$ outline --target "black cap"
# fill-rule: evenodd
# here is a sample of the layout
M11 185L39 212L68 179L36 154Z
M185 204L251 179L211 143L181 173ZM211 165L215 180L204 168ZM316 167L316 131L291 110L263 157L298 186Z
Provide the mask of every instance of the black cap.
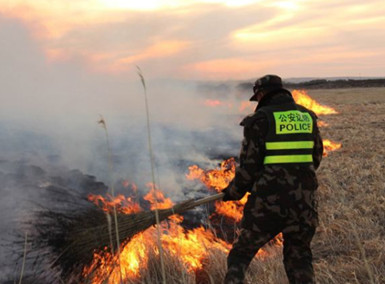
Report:
M263 90L270 91L283 88L282 81L282 80L279 76L275 75L266 75L256 80L256 81L253 87L253 91L254 93L252 97L251 96L250 101L257 101L257 94L261 91Z

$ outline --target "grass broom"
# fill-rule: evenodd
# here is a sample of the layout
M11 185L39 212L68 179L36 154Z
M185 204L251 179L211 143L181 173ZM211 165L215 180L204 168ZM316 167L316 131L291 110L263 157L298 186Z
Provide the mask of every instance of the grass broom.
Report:
M117 250L117 248L109 248L111 245L111 236L119 239L119 245L131 239L134 235L143 231L175 214L181 214L196 207L222 198L224 194L220 193L200 199L192 199L181 202L168 209L157 209L158 218L156 218L156 210L146 211L130 214L117 213L117 220L119 226L119 230L118 235L115 229L115 218L111 218L112 223L109 228L105 221L105 212L101 209L97 207L91 208L81 216L77 216L70 220L61 221L65 215L52 216L52 211L47 217L51 219L54 218L65 224L60 231L64 232L59 235L55 235L52 229L52 235L48 236L49 240L48 245L54 248L54 252L57 256L55 260L51 263L51 267L59 267L63 270L62 277L80 277L83 271L83 267L91 263L95 250L102 250L106 248ZM117 245L114 241L114 246Z
M156 211L158 211L159 219L158 221L160 222L175 214L181 214L196 207L222 198L225 193L220 193L213 195L201 199L195 200L193 199L181 202L168 209L160 209L148 211L141 212L132 214L117 214L117 219L119 223L119 232L120 244L125 240L132 238L136 234L141 232L157 224ZM108 234L101 234L101 232L105 232L104 228L105 224L97 227L90 229L99 236L106 236L98 241L104 245L109 245L109 238ZM83 242L79 241L83 238L78 238L76 242L78 244L87 245L87 239L83 239ZM115 236L116 232L112 230L112 234ZM88 231L83 233L88 234Z

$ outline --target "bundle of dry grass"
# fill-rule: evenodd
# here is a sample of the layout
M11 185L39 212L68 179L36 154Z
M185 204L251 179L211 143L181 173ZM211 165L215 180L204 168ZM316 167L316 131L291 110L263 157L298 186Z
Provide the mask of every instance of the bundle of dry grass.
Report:
M52 267L58 267L62 270L61 277L64 279L76 278L80 279L83 267L92 261L94 251L103 249L108 246L110 251L117 251L116 243L110 241L116 239L115 223L114 218L110 218L103 210L95 206L91 206L81 213L77 212L73 214L49 211L43 211L40 215L40 221L38 226L40 247L49 246L56 257L51 264ZM155 210L151 211L145 211L127 215L121 213L117 214L117 220L119 227L119 244L129 240L136 234L143 231L157 223ZM188 200L177 204L171 208L158 210L159 218L160 221L167 219L170 215L180 214L197 206L222 198L223 194L221 193L197 200Z

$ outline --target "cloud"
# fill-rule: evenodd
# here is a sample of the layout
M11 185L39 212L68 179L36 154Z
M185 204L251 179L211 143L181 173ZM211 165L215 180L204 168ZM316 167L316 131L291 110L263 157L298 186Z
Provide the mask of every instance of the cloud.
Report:
M345 71L350 74L335 74L349 76L359 62L358 57L363 54L375 67L365 75L379 75L383 73L377 63L383 54L381 47L384 43L384 31L379 29L385 22L381 1L364 2L355 0L347 0L335 2L313 1L226 1L209 0L205 1L141 1L137 3L126 1L82 0L70 4L66 1L26 1L13 1L11 5L2 4L0 9L5 15L23 20L44 51L49 61L79 61L92 72L109 72L130 75L136 63L148 68L148 77L194 78L239 79L248 77L254 72L262 72L266 70L283 70L282 76L327 76L334 59L333 55L328 59L324 57L325 66L308 61L312 54L319 54L328 49L343 47L346 53L352 55L346 62ZM230 65L226 65L225 71L208 68L208 64L227 62L232 63L235 59L237 63L232 73ZM304 66L301 72L290 64L290 58L293 54L297 59L297 64ZM259 66L253 68L249 62L253 62ZM338 73L345 69L340 67Z
M54 7L49 10L46 6L29 4L21 7L17 6L7 15L22 19L30 29L34 30L34 36L38 38L48 57L52 60L68 60L75 57L82 57L86 63L98 70L115 70L128 71L132 67L127 62L138 64L151 60L155 57L173 61L174 68L171 72L176 74L185 69L183 65L196 61L210 59L221 54L229 54L226 41L234 29L251 24L254 20L253 15L256 11L256 7L244 7L233 8L217 4L205 4L185 6L179 9L144 11L120 10L107 10L102 12L98 10L81 10L82 5L74 5L67 9L59 10ZM177 50L183 50L183 57L175 51L178 42ZM233 18L234 22L228 22L229 18ZM71 15L78 14L77 18ZM63 8L61 4L57 7ZM264 17L268 17L267 13Z
M269 62L272 69L284 76L334 76L345 75L356 76L360 74L383 75L375 61L384 56L385 32L377 28L385 23L385 18L382 12L377 9L382 6L378 1L367 3L355 1L330 2L326 3L317 1L307 2L297 1L296 9L284 9L278 5L274 8L280 10L279 16L272 18L268 21L256 23L250 26L235 31L232 36L234 50L238 49L245 59L263 64ZM366 67L361 66L364 61ZM367 68L372 64L372 69Z
M121 69L125 69L125 65L132 65L140 62L143 60L147 60L155 58L164 57L170 56L183 51L188 44L188 42L176 41L166 41L162 42L159 42L149 47L135 55L122 58L116 61L116 66L117 70Z
M193 65L185 66L189 73L204 74L208 74L207 79L216 79L220 78L225 80L230 78L234 78L251 77L258 73L262 73L267 68L268 62L266 65L255 62L251 60L246 60L242 58L227 58L225 59L219 59L204 61L192 64Z

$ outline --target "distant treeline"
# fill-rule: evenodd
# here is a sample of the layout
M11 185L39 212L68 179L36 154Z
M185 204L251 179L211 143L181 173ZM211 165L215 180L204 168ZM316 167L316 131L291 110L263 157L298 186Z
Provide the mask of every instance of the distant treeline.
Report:
M385 87L385 79L364 79L360 80L346 79L333 80L321 79L317 79L315 80L307 81L298 83L284 82L284 87L288 89L324 89L347 88L359 88L380 87ZM238 88L250 90L252 87L252 83L245 83L247 82L238 84Z

